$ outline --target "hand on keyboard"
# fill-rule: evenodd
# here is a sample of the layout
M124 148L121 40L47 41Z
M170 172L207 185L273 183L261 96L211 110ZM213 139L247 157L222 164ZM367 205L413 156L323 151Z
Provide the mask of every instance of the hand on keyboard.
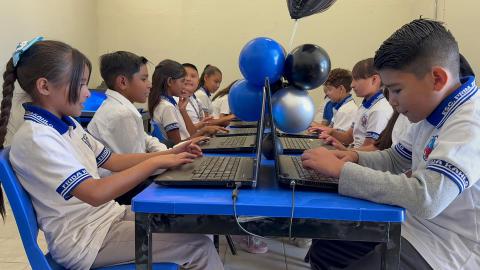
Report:
M340 159L332 152L323 147L313 148L315 149L306 150L301 157L303 167L307 169L311 169L316 171L327 176L339 177L342 169L345 163L346 162Z

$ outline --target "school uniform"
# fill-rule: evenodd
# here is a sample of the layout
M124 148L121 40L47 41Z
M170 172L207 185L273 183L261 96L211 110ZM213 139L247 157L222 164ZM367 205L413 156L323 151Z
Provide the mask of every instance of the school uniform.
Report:
M392 145L396 145L399 142L400 138L404 136L409 130L412 125L412 124L405 115L401 114L400 113L396 121L392 130L391 138L392 140Z
M112 90L105 91L107 98L98 109L94 115L87 128L90 134L92 135L104 145L108 147L115 153L138 153L157 152L167 150L167 147L156 138L149 135L144 131L143 121L142 116L136 107L126 98L121 94Z
M212 115L214 118L218 118L223 114L227 115L231 113L228 101L228 94L221 97L216 98L212 103L212 109L213 107Z
M211 97L211 93L207 90L202 87L200 87L195 93L195 95L197 98L201 103L203 107L202 108L204 112L204 113L208 113L209 115L213 113L213 110Z
M479 218L480 208L480 168L480 93L475 83L474 76L461 79L462 85L442 101L426 119L412 125L407 134L401 138L399 143L387 150L371 153L359 152L359 165L347 162L340 175L339 190L341 194L404 207L408 210L406 220L402 225L402 236L412 244L433 269L478 269L480 264L480 222ZM401 172L412 167L412 178L409 178ZM380 171L388 171L392 173L384 173Z
M15 172L23 187L30 195L40 229L44 232L49 251L55 261L68 269L80 270L112 264L124 263L133 261L135 256L135 245L134 236L135 226L132 212L112 200L95 208L73 196L72 191L86 179L99 179L97 168L103 165L111 156L111 150L103 145L87 132L71 117L59 118L44 109L26 103L24 121L13 139L10 152L10 161ZM197 235L160 234L154 238L154 261L172 261L191 269L224 269L212 243L206 236Z
M333 109L333 115L331 125L333 128L342 131L348 131L354 121L356 112L358 108L353 99L351 95L349 95L339 102L334 104Z
M181 140L187 140L190 136L185 123L181 114L177 107L177 103L173 97L169 96L162 96L161 100L154 110L153 116L153 120L159 124L161 131L166 139L167 137L168 139L167 132L177 129L179 130Z
M362 146L366 138L377 140L389 121L393 112L393 109L383 95L382 91L379 91L371 97L363 100L362 105L358 109L355 115L354 121L352 124L354 141L352 146L355 148Z
M189 97L189 102L186 107L187 113L192 121L193 125L198 123L203 119L205 115L204 116L203 106L201 102L196 96L194 93L193 95Z

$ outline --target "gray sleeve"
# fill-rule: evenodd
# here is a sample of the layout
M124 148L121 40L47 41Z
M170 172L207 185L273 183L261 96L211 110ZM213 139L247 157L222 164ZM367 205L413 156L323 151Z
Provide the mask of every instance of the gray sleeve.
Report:
M367 152L357 151L359 156L359 160L358 164L362 166L367 167L385 172L388 171L395 174L399 174L405 172L411 168L411 161L401 156L394 150L391 148L381 151Z
M433 218L443 211L459 194L459 189L453 181L441 174L430 170L417 170L413 172L412 177L408 177L404 174L395 175L389 172L384 172L369 168L356 164L347 162L341 172L339 186L339 193L345 195L382 203L401 206L416 216L427 219Z

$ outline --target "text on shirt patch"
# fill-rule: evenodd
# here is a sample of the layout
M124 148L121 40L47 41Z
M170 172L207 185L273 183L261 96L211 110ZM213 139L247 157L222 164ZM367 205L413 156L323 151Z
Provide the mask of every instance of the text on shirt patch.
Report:
M436 140L438 137L438 135L436 135L432 137L431 138L424 149L423 158L426 161L431 153L434 149L436 145Z

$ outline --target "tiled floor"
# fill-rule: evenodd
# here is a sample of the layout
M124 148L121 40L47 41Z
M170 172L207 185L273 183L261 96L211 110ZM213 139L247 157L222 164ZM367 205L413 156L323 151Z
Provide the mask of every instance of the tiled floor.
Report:
M220 254L224 263L226 270L254 269L269 270L269 269L276 270L286 269L284 253L284 245L286 253L288 269L292 270L309 269L308 264L304 263L303 259L306 253L307 249L302 249L289 244L283 244L281 240L267 240L269 247L268 253L264 254L249 254L237 248L238 252L237 256L232 255L226 245L225 238L221 236ZM0 220L0 270L22 270L31 269L25 254L14 218L10 208L7 203L7 218L4 224ZM46 245L42 234L40 232L39 241L42 250L46 251Z

